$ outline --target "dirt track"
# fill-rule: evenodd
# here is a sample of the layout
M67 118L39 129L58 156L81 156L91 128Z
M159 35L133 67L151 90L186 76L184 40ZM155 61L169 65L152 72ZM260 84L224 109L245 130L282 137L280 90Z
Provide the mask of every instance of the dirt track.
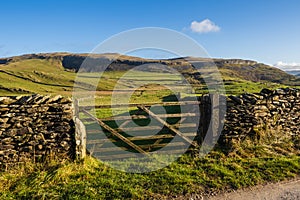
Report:
M300 200L300 180L299 178L296 180L290 181L264 185L250 188L242 190L238 190L233 192L228 193L220 194L216 196L208 198L204 198L200 197L199 199L216 200ZM197 199L195 198L190 198L193 199Z
M230 192L220 193L216 195L208 197L206 194L189 194L189 195L164 198L157 198L160 199L165 199L188 200L300 200L300 176L297 179L275 183L271 183L266 185L261 185L239 190L234 191Z

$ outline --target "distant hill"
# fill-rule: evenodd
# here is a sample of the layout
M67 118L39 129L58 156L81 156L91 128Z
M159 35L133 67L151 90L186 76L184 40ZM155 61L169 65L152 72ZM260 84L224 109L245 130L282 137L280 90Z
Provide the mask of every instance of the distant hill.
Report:
M242 88L243 85L256 84L268 84L266 83L289 85L300 85L299 78L293 75L287 73L277 68L253 61L249 60L233 59L218 59L196 58L191 57L168 59L159 60L147 59L116 54L96 54L92 55L84 54L58 53L43 53L39 54L30 54L0 59L0 95L12 94L33 93L37 92L44 93L55 93L70 94L73 86L75 77L82 63L86 60L86 65L85 72L94 72L101 71L108 64L110 64L107 70L112 72L117 71L125 71L133 68L138 65L149 64L149 70L160 70L151 68L151 64L158 63L170 66L179 71L186 77L188 77L191 83L201 83L201 76L193 66L194 65L203 67L209 69L212 60L216 66L217 65L226 85L232 85L232 89L238 82Z
M300 77L300 70L290 70L288 71L284 71L287 73L295 76Z
M295 62L293 63L287 63L280 61L273 65L276 67L288 73L289 74L294 75L299 77L300 75L300 64Z

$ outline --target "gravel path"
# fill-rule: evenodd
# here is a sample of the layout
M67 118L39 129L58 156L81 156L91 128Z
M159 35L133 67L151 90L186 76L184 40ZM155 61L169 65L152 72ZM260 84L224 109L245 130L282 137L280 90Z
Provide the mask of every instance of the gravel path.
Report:
M286 182L282 182L253 187L228 193L220 194L217 195L213 197L207 198L195 198L191 197L190 199L216 200L300 200L300 179L296 179L298 180L294 180Z
M159 197L153 199L160 199L191 200L300 200L300 176L297 179L275 183L268 183L270 184L256 186L244 189L240 189L235 191L222 193L217 194L212 196L208 196L204 194L191 194L183 196L175 196L164 198Z

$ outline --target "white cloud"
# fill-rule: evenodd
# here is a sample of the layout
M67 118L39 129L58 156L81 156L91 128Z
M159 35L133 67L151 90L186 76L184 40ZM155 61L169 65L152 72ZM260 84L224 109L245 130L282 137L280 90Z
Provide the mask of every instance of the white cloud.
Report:
M221 28L215 24L215 23L208 19L206 19L200 22L194 21L193 21L190 26L190 28L193 32L200 33L216 32L220 31Z
M275 64L273 65L276 67L286 71L299 70L300 70L300 63L292 62L294 63L286 63L284 62L280 61Z

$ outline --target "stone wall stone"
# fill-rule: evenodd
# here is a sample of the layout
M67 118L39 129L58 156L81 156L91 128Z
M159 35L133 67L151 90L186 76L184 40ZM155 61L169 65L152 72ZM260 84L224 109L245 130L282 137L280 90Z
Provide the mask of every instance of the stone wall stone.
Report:
M289 154L290 153L299 154L300 148L300 89L284 88L286 89L269 90L264 88L260 93L252 94L245 93L239 96L231 96L227 97L227 110L223 128L218 142L220 147L229 151L233 151L235 147L239 146L242 142L246 140L254 145L261 144L279 153ZM205 117L205 112L201 115Z
M212 130L211 141L218 137L218 147L227 152L231 152L245 141L254 145L261 144L279 153L287 154L291 153L300 155L300 89L295 89L287 88L274 90L263 89L260 93L250 94L246 93L238 96L228 96L230 97L211 95L205 95L200 98L200 102L201 121L198 136L200 143L206 135L208 130ZM50 157L54 157L58 159L73 159L77 157L83 158L86 154L85 149L85 141L86 135L84 126L77 116L71 99L58 96L53 97L49 96L35 95L31 96L9 97L0 97L0 167L9 163L14 163L30 161L42 161ZM222 100L219 105L226 104L226 110L218 110L218 113L210 109L216 105L218 98ZM225 122L223 127L216 123L217 120ZM217 129L220 131L221 135L214 135ZM221 118L224 112L226 112L225 118Z
M32 161L39 161L44 160L48 157L54 157L60 159L73 159L76 154L75 150L76 146L75 137L75 128L73 120L73 115L72 100L61 96L54 96L56 97L37 95L33 95L31 96L7 97L0 97L0 165L4 165L8 163L25 162L29 160Z

